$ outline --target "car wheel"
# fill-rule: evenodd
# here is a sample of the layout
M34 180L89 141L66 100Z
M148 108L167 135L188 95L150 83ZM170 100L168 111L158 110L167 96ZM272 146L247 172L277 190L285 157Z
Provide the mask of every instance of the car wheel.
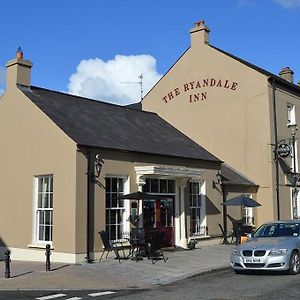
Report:
M300 257L298 252L294 251L293 251L290 258L289 269L289 274L294 275L299 273L300 267Z

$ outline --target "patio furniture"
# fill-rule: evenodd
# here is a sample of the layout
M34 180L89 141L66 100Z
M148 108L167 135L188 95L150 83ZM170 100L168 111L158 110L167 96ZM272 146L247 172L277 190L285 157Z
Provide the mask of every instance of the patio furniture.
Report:
M233 232L233 239L234 239L233 243L235 244L239 244L241 241L241 237L253 232L254 227L248 224L244 224L244 220L243 218L238 220L227 214L227 216L230 220L232 222Z
M119 264L121 262L120 259L124 259L126 258L124 248L125 250L125 248L122 242L111 242L109 239L108 233L104 230L97 233L99 234L103 244L103 250L100 258L99 261L101 261L106 250L107 253L106 258L107 258L110 252L113 251L114 251L115 254L117 259L119 260ZM122 251L123 255L124 256L121 256L119 255L119 251Z
M158 261L156 260L163 260L165 263L168 259L168 258L164 256L164 254L162 248L162 244L164 236L164 235L162 232L158 231L157 233L151 236L151 239L149 239L150 249L150 257L152 261L153 265L154 264Z
M129 242L130 242L131 248L130 252L128 256L137 261L142 260L144 256L150 257L150 249L148 244L145 240L145 232L144 228L132 228L131 231Z

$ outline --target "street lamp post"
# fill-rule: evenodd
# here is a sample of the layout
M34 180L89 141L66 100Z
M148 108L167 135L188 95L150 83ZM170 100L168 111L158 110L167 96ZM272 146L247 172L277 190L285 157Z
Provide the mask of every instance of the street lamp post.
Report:
M293 219L298 219L298 208L297 197L299 190L298 192L297 183L298 179L297 175L296 162L296 146L295 148L296 138L297 124L290 124L287 126L291 129L292 141L291 139L292 147L292 158L293 182L292 200L293 214Z

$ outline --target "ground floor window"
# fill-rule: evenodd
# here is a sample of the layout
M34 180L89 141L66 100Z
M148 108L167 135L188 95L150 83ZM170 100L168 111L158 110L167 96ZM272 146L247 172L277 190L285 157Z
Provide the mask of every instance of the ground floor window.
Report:
M34 220L35 242L40 243L47 243L52 242L53 234L53 176L51 175L49 176L39 176L35 177L35 216Z
M247 224L254 225L254 223L253 208L251 207L245 207L243 208L243 212L244 222Z
M106 195L106 208L105 212L106 216L106 230L108 233L110 241L115 241L122 240L124 231L125 215L125 207L123 199L117 199L117 197L123 195L124 193L126 178L124 177L105 177Z
M203 207L203 196L201 192L201 183L199 182L190 182L189 185L189 193L190 215L190 232L192 236L195 235L201 235L205 234L205 227L203 223L204 214Z

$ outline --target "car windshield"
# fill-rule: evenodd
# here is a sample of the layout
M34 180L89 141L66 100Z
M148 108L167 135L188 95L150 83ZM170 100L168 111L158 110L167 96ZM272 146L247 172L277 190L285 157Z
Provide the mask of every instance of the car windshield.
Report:
M265 224L258 228L254 235L254 237L278 237L295 236L299 236L299 224L295 223L275 223L271 224Z

